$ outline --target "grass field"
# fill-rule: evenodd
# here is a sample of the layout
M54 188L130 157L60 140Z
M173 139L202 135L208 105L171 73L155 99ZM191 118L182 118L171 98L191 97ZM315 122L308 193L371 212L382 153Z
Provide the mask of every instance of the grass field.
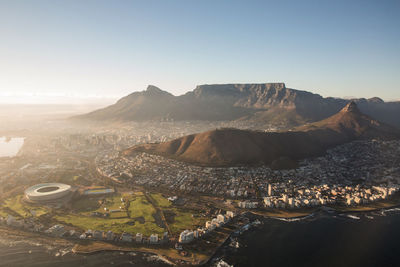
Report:
M157 233L162 234L166 230L156 225L154 216L153 216L156 212L155 208L151 205L143 195L139 194L133 197L130 201L129 208L128 212L130 213L130 217L133 218L143 217L146 222L142 224L136 220L135 225L138 229L141 229L140 233Z
M198 217L192 216L193 212L188 211L179 208L173 207L171 202L167 198L163 197L161 193L152 193L151 196L159 207L165 212L171 213L171 212L175 214L174 218L174 222L169 224L171 231L175 234L179 233L187 229L195 229L199 226L204 226L207 219Z
M7 217L8 215L9 214L2 209L0 209L0 216L3 217Z
M22 201L23 197L23 195L18 195L13 197L6 200L3 207L6 207L12 210L24 218L32 216L31 212L29 211L35 211L36 215L36 216L40 216L49 212L49 209L43 207L31 205Z
M104 212L104 208L106 208L110 210L119 210L121 206L121 210L124 210L124 206L122 202L121 201L121 195L119 194L117 194L110 197L106 198L106 203L102 205L102 207L98 210L96 211L100 212Z
M154 233L162 234L166 230L158 226L157 225L153 216L156 212L155 208L149 203L141 192L134 194L116 194L111 196L105 197L105 203L100 205L99 201L103 198L83 198L73 203L73 208L79 215L67 214L54 217L59 221L73 225L83 230L89 229L106 231L110 230L117 233L127 232L132 234L141 233L145 235L150 235ZM119 210L120 206L123 210L116 212L110 212L110 218L102 218L90 216L92 212L96 212L105 213L104 207L110 210ZM126 212L120 198L122 198L126 201L124 202L129 202L129 206L128 213Z
M75 201L72 206L77 214L60 214L55 217L58 221L70 224L83 230L89 229L106 231L110 230L117 233L127 232L132 234L141 233L148 236L154 233L161 234L167 230L156 223L163 223L156 220L155 216L158 208L166 212L175 214L172 221L169 225L173 234L177 234L186 229L194 229L199 225L204 225L206 219L192 216L192 212L174 207L168 200L159 193L153 193L150 195L155 206L150 202L142 192L137 192L133 193L129 193L115 194L111 196L105 197L105 203L99 204L103 198L85 198ZM92 212L96 212L105 213L104 208L106 207L110 210L118 210L121 205L123 211L115 212L111 212L109 218L95 217L91 216ZM123 198L129 206L126 212L120 198Z
M100 202L102 198L90 197L84 197L78 200L73 203L72 207L74 211L88 216L93 212L106 213L105 208L109 210L120 210L120 207L122 207L121 211L111 213L110 216L114 218L128 217L123 205L121 201L121 194L117 194L110 197L104 198L106 199L105 203L101 204Z
M83 230L89 230L87 229L95 230L99 230L106 231L110 230L117 233L127 232L132 233L136 233L136 229L134 227L127 224L130 220L129 218L116 219L108 218L98 218L86 216L78 215L66 214L68 215L58 215L54 217L58 221L70 224Z
M175 223L170 224L170 228L173 233L175 234L179 233L184 230L188 229L188 230L192 229L193 230L197 228L199 226L204 226L207 219L205 218L193 217L191 212L180 210L182 209L173 208L167 209L175 213L174 222Z
M97 199L93 198L82 198L73 202L72 207L75 211L79 212L92 211L99 209L100 205Z
M163 208L170 207L172 205L170 201L164 197L159 193L153 193L149 195L155 200L155 201L159 207Z

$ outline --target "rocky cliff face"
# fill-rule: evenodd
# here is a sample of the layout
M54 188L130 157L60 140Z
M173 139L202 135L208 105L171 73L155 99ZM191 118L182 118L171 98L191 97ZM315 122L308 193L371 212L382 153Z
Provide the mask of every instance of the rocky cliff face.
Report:
M344 107L350 100L335 98L324 98L319 95L304 91L287 88L284 83L265 83L263 84L215 84L198 86L192 91L180 96L175 96L156 87L150 85L145 91L133 93L121 99L117 103L106 108L77 117L78 119L101 120L158 120L164 118L168 118L176 120L247 120L258 125L273 123L281 123L289 127L320 120L328 117L336 113ZM370 99L354 99L362 112L384 122L400 127L400 102L385 102L378 98Z

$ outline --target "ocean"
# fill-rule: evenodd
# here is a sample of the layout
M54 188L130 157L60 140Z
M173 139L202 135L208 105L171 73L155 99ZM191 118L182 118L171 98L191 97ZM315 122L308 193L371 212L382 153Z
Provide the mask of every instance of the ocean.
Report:
M223 246L207 266L327 266L353 267L388 266L400 266L400 209L393 209L384 212L358 213L348 216L348 214L331 214L320 212L305 219L286 221L271 218L263 219L263 224L234 237ZM169 266L157 257L149 254L135 253L107 252L88 255L78 255L71 253L69 247L52 247L18 241L4 240L0 239L0 266L55 266L59 267L74 266Z
M386 212L358 213L348 216L344 214L317 214L308 219L288 222L270 218L265 220L263 225L258 229L252 229L234 239L235 241L221 248L211 265L216 265L217 262L224 262L231 266L309 266L355 267L390 266L400 266L400 209L393 209ZM236 248L229 245L237 241L240 247Z

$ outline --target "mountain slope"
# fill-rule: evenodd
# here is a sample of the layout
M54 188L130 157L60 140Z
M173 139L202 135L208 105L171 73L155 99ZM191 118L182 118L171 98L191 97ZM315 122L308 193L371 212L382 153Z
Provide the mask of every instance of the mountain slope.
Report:
M180 96L175 96L154 86L149 86L145 91L133 93L123 98L113 105L90 113L75 117L75 119L104 121L102 120L135 121L168 119L181 120L234 120L247 121L261 127L267 124L280 124L287 127L295 126L324 119L338 112L347 104L349 100L334 98L324 98L319 95L304 91L287 88L284 83L266 83L262 84L225 84L203 85L198 86L192 91ZM359 105L361 111L374 118L393 125L400 127L400 117L395 114L400 114L400 102L384 102L378 98L371 99L357 99L353 100Z
M373 119L360 111L357 105L354 101L351 101L338 113L324 120L304 125L294 129L298 131L312 131L316 129L330 129L342 133L351 138L373 138L377 137L384 138L394 138L399 131L391 126Z
M206 166L225 166L270 164L274 161L284 157L295 160L322 154L328 148L354 140L368 138L380 138L389 139L400 138L400 131L390 126L379 122L360 112L354 102L350 102L338 113L325 120L299 128L294 131L269 133L232 129L221 129L187 136L163 143L138 145L123 152L126 156L138 152L144 152L156 154L195 164Z

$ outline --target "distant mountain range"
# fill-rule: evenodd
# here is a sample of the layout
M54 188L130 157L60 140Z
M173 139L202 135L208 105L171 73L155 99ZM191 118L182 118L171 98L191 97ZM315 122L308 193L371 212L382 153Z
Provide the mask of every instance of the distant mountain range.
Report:
M284 83L266 83L262 84L226 84L204 85L197 86L194 90L179 96L175 96L152 85L148 86L147 90L140 92L135 92L121 99L113 105L73 118L83 120L96 120L139 121L171 119L176 120L207 120L211 121L222 120L229 120L248 121L256 125L277 124L289 127L301 125L308 122L312 122L324 119L336 113L344 107L350 100L330 97L326 98L310 92L287 88ZM352 99L358 106L362 112L378 120L395 126L400 127L400 102L386 102L376 97L369 99Z
M144 152L161 155L167 157L194 164L205 166L228 166L247 165L270 164L279 168L290 168L296 165L295 160L323 154L327 149L353 140L377 138L384 139L400 139L400 130L386 124L373 119L359 110L356 103L352 101L345 106L340 112L328 118L318 122L307 124L292 131L266 133L266 132L232 129L220 129L186 136L164 143L138 145L126 150L122 153L127 156L137 152Z

